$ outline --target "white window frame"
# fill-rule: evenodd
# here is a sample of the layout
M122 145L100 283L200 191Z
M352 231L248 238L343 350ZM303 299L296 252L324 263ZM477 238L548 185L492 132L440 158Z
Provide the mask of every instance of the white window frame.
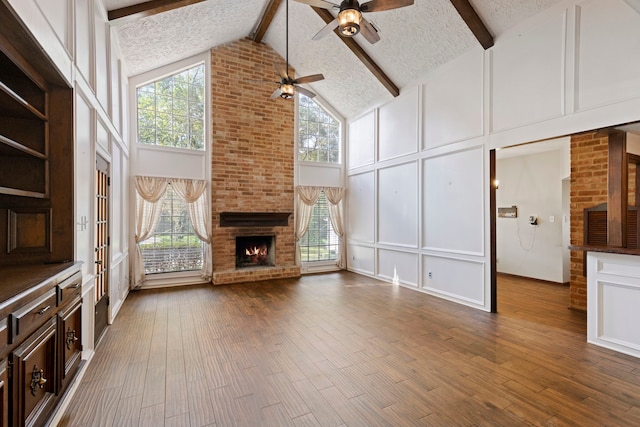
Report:
M130 170L131 176L144 175L170 178L203 179L208 183L206 193L208 198L211 202L211 131L211 59L210 50L192 57L139 74L130 78L128 87L129 111L129 134L131 163ZM205 150L199 150L151 145L138 143L137 138L137 88L146 84L180 72L200 64L204 62L205 70L204 142ZM200 277L201 271L184 271L186 272L158 273L148 275L142 288L157 288L171 286L196 284L206 282ZM163 158L180 159L173 164L184 161L187 166L173 170L168 170L161 168L154 169L143 163L145 159L150 157L154 159ZM130 206L135 207L135 199L136 193L133 177L130 182ZM130 253L135 253L135 227L132 225L130 233ZM135 208L130 210L130 223L135 225Z

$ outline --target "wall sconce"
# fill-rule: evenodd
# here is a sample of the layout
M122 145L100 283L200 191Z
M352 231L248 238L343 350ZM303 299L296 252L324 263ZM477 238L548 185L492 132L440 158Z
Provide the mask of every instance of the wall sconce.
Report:
M498 179L496 179L493 181L493 185L496 190L499 189L499 183L500 183Z

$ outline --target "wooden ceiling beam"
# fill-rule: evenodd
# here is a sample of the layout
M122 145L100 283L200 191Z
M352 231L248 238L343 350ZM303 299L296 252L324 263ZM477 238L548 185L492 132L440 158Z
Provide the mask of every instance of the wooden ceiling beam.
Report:
M356 56L365 66L395 98L399 96L400 90L374 61L361 47L353 37L342 37L336 28L334 31L342 41ZM311 7L327 24L333 21L335 18L328 10L316 7Z
M108 11L108 19L110 23L123 23L135 19L146 17L165 12L186 6L199 3L207 0L152 0L121 8Z
M452 4L456 9L466 24L484 49L486 50L494 45L494 41L493 37L473 7L468 0L450 0Z
M282 0L270 0L262 16L261 17L257 28L251 37L254 42L259 43L261 42L273 19L277 11L281 4Z

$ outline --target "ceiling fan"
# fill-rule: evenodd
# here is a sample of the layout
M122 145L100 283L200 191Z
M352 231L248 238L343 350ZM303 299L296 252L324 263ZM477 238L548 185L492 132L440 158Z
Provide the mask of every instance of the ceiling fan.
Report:
M313 38L313 40L319 40L337 28L342 36L349 37L353 37L360 32L366 40L373 44L380 40L377 29L366 19L362 15L363 12L374 12L383 11L405 7L414 4L414 0L372 0L365 3L361 4L356 0L343 0L339 5L325 0L295 0L315 7L327 9L339 9L337 17L318 32Z
M274 91L270 98L273 99L280 97L284 99L288 99L292 98L296 90L306 96L312 98L316 96L314 93L307 89L297 85L323 80L324 76L321 74L317 74L305 76L294 79L290 77L289 70L288 52L289 26L289 19L288 6L289 0L286 0L286 65L275 61L274 66L276 71L280 77L279 87Z

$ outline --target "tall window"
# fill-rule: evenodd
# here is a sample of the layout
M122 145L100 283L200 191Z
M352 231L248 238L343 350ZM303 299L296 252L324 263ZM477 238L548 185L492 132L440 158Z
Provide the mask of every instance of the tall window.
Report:
M328 204L324 192L321 192L319 197L314 207L308 230L300 241L301 257L301 262L312 262L338 260L339 239L333 229L330 221Z
M138 139L140 143L162 146L200 150L205 148L204 139L204 105L205 94L204 90L205 82L204 76L205 70L204 64L199 65L140 87L137 90L137 121Z
M303 161L307 161L329 163L340 163L340 122L327 113L323 108L310 98L300 94L299 99L298 122L299 126L298 130L299 134L298 160Z
M189 219L187 209L187 203L176 195L169 184L162 201L160 219L152 235L146 241L139 242L146 274L201 270L203 265L204 244L196 235Z

